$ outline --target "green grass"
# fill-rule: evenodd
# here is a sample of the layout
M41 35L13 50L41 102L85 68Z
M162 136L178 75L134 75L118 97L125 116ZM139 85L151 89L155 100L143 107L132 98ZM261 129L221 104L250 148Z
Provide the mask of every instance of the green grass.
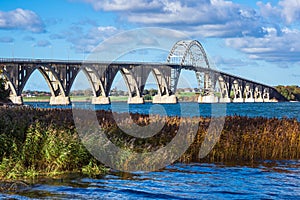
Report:
M26 102L48 102L50 101L50 97L48 96L38 96L34 97L23 97L23 101ZM88 102L92 100L92 97L90 96L70 96L71 101L86 101ZM180 93L175 95L179 98L191 98L196 96L198 95L192 92L182 92ZM110 100L113 101L122 101L126 102L128 100L128 96L110 96Z
M127 101L128 100L128 96L110 96L110 100L113 101Z
M26 102L31 102L46 101L50 101L50 96L38 96L34 97L23 97L23 101Z

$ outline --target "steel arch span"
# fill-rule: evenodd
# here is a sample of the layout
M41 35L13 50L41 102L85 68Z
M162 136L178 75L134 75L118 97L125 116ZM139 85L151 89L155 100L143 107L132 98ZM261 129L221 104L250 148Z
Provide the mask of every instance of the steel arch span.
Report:
M204 78L208 78L207 76L203 75L202 74L200 69L210 69L211 67L206 53L202 45L199 41L195 40L180 40L173 46L167 58L167 62L171 64L176 64L182 66L192 66L200 70L195 71L197 80L198 82L198 88L201 88L202 83L206 83L209 81L207 80L202 80L204 76ZM171 91L175 94L176 92L178 81L180 74L181 70L180 68L178 69L173 69L172 71L171 82ZM210 87L206 85L200 90L212 90L207 87Z
M180 40L173 46L167 58L167 62L169 63L176 64L184 66L190 66L206 68L211 68L208 59L207 55L202 45L199 41L195 40Z

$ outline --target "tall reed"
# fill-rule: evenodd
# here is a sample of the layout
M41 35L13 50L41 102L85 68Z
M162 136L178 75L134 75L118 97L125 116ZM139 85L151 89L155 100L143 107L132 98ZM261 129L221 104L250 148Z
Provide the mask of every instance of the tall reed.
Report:
M226 117L225 123L220 138L210 153L202 159L199 158L199 150L207 133L210 122L210 118L195 117L191 118L169 117L164 117L165 123L163 123L162 117L156 116L150 119L148 115L136 114L130 114L131 120L123 114L113 114L108 111L96 111L98 120L107 137L119 147L127 150L128 155L123 155L123 161L119 165L127 165L131 158L130 152L144 153L154 151L167 145L176 135L180 127L186 134L181 141L194 141L188 149L177 161L182 162L253 162L263 160L300 159L300 123L295 119L270 119L258 117L252 118L236 116ZM21 107L13 107L9 108L1 107L0 112L0 178L32 177L43 174L50 175L69 172L79 172L93 176L104 172L108 169L90 154L82 143L76 131L73 119L72 110L64 109L37 109ZM155 136L148 138L137 138L129 135L118 127L114 119L117 115L123 121L119 122L130 131L131 123L135 123L141 126L145 126L152 122L162 128ZM199 125L196 137L192 137L190 124ZM83 111L89 116L93 111ZM147 164L151 164L153 160L146 160ZM86 124L92 123L86 117ZM160 155L167 158L169 154Z

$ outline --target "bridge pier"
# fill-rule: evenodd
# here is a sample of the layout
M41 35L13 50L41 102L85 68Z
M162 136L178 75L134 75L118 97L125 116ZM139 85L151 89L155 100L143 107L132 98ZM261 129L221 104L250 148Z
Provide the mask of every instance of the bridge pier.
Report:
M245 103L248 103L255 102L255 99L253 98L245 98Z
M243 103L244 101L244 99L242 98L234 98L232 102L237 103Z
M23 100L22 96L10 96L9 98L12 102L13 104L22 105L23 104Z
M66 105L70 104L70 97L62 96L51 96L50 101L50 105Z
M213 95L203 96L200 95L198 98L198 103L218 103L218 101L219 101L217 96Z
M231 99L227 97L223 98L220 98L219 101L221 103L231 103Z
M134 97L129 97L127 102L129 103L127 104L143 104L144 102L144 101L143 97L136 96Z
M108 97L100 96L98 97L93 97L92 100L92 104L110 104L110 98Z
M255 102L264 102L263 98L257 98L256 97Z
M152 103L159 104L176 104L177 102L177 97L174 95L165 95L161 96L159 95L155 95L153 98Z

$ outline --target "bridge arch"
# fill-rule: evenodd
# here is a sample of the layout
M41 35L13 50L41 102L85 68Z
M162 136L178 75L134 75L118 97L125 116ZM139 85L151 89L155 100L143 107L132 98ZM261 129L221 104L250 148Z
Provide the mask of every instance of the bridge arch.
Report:
M140 89L139 91L139 86L135 76L134 77L134 73L131 70L131 66L127 66L123 67L117 65L111 64L106 68L106 72L104 73L108 73L110 74L109 79L108 79L104 89L105 89L107 95L109 96L111 94L109 94L114 81L115 81L117 74L120 73L120 74L123 79L127 89L128 89L128 102L129 104L134 103L142 103L144 102L142 96Z
M2 70L2 75L3 75L6 82L6 86L10 91L11 95L10 93L10 96L18 96L16 88L10 76L9 77L9 73L5 70L5 66L1 66L0 70L1 68Z
M234 79L232 83L232 87L230 92L232 92L233 96L230 97L232 97L232 101L235 102L243 102L243 94L242 90L243 90L241 81L237 79Z
M52 96L55 97L60 95L65 96L66 96L65 90L63 86L61 81L59 80L59 76L55 71L55 70L50 67L52 66L40 65L36 65L32 70L27 73L22 85L22 86L19 87L21 94L28 80L32 75L34 71L38 70L42 75L46 81L50 90Z
M229 98L229 92L228 85L226 83L225 78L224 80L223 76L219 75L218 79L220 90L220 100L221 102L224 98L224 101Z
M167 62L169 63L183 65L190 65L198 67L209 68L210 68L210 65L208 60L207 55L202 45L199 41L195 40L180 40L173 46L167 58Z
M136 97L141 97L141 93L140 93L136 78L135 77L132 72L129 69L123 68L120 70L119 70L123 78L128 89L129 95L129 97L133 97L138 96Z
M80 71L82 71L86 77L89 83L92 88L92 90L94 97L98 97L100 96L107 97L106 93L105 92L104 86L99 75L96 71L96 70L90 67L86 66L82 67L81 68L76 75L76 76L73 80L71 84L73 84Z
M149 74L152 73L154 76L156 83L158 87L158 94L161 96L166 95L170 95L168 85L165 77L161 71L159 69L155 68L151 70Z

